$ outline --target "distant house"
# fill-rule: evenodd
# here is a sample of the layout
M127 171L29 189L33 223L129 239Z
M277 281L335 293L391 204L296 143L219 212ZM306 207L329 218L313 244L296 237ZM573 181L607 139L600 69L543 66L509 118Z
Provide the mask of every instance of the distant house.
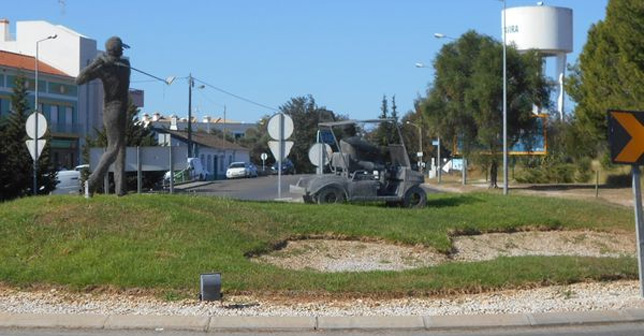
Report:
M206 170L213 174L214 177L218 179L225 178L225 173L227 168L230 163L239 161L248 162L250 161L249 149L234 143L225 140L213 134L202 132L193 132L191 137L195 156L200 158L202 163ZM176 146L188 146L188 135L186 131L175 131L162 128L152 128L157 133L160 144Z

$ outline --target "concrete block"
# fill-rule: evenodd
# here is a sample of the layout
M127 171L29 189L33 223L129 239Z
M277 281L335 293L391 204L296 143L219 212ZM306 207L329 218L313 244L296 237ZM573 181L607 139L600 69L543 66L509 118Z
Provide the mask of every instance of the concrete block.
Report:
M0 327L14 327L37 328L55 328L78 329L101 329L104 325L107 317L102 315L76 314L77 315L65 314L20 314L0 313Z
M211 318L208 328L208 332L217 331L245 330L268 331L312 331L316 329L317 322L315 317L277 317L255 316L216 316Z
M428 329L466 328L500 327L507 326L511 326L515 327L520 326L529 326L530 322L525 314L491 314L487 315L458 315L436 316L429 316L424 318L426 327Z
M542 326L547 325L567 325L593 323L626 322L631 321L631 317L625 314L622 314L618 311L588 311L586 312L563 312L535 313L529 314L532 325Z
M344 317L322 317L318 317L318 329L323 330L356 329L424 329L424 322L422 316L366 316Z
M210 317L184 316L168 316L146 315L110 315L105 322L105 329L133 329L156 330L178 330L201 331L206 331Z

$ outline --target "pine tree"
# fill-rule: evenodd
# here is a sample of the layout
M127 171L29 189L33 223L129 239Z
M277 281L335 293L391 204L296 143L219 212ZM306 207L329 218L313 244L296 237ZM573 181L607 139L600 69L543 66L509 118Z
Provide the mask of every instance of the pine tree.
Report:
M388 118L388 103L386 95L383 95L381 109L381 113L379 117L380 118Z
M391 142L392 132L393 129L389 123L381 123L376 130L375 142L381 146L386 146ZM382 119L389 118L388 105L388 101L386 95L383 95L381 107L381 113L378 117Z
M19 74L15 80L11 100L11 111L0 127L0 155L2 159L0 167L0 200L6 200L33 194L33 161L25 142L28 138L25 128L28 113L30 109L28 99L28 92L23 75ZM55 173L49 168L49 154L50 146L46 145L38 161L39 167L37 174L39 194L45 194L53 190L55 183Z
M397 111L397 108L395 95L393 95L392 98L392 105L391 110L392 110L391 114L391 118L395 119L397 123L399 118Z

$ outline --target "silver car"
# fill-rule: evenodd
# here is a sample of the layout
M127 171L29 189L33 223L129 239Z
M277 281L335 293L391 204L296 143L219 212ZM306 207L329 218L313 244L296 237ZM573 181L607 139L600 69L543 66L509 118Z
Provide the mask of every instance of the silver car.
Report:
M258 173L257 169L255 165L251 163L241 162L232 162L229 166L226 172L226 177L230 179L234 178L251 177L257 177Z

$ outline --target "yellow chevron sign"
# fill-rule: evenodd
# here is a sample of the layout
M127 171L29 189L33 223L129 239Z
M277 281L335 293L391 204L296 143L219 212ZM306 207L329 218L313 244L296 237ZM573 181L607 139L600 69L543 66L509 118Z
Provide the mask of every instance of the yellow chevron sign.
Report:
M636 164L640 165L644 163L644 158L642 154L644 154L644 112L629 111L609 110L608 113L609 139L612 162L619 164Z

